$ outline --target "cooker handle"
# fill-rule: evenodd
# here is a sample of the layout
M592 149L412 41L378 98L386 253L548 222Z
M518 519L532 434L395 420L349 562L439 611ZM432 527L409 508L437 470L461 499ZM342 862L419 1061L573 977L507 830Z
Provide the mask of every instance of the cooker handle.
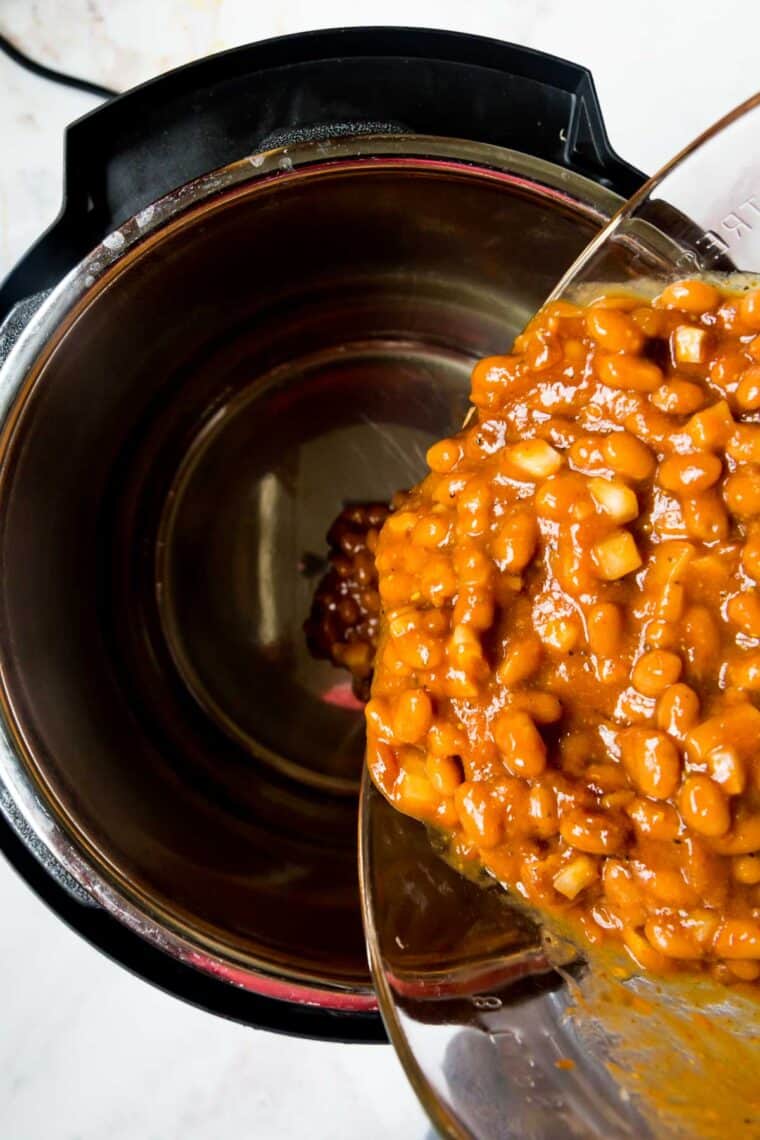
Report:
M159 197L205 173L274 144L369 131L405 132L489 143L525 152L586 176L627 197L646 179L618 156L609 143L591 74L586 68L525 47L458 33L406 28L349 28L300 34L252 44L196 61L113 99L69 127L66 133L64 207L57 221L14 270L0 291L0 319L17 300L55 283L106 234Z

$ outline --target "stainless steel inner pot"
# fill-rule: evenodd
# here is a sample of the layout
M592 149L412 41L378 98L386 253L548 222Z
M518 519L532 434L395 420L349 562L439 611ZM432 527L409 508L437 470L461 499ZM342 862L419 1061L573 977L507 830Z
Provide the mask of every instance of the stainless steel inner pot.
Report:
M7 746L0 756L1 775L26 819L47 846L98 901L171 954L259 992L345 1009L373 1006L359 915L356 856L356 797L362 754L362 715L340 703L342 675L307 654L302 632L329 523L346 500L383 499L420 476L426 446L462 419L470 369L476 358L505 348L566 267L619 203L614 194L581 177L521 154L483 145L427 138L350 138L253 156L184 188L124 224L57 288L32 321L0 374L5 411L0 451L0 665Z

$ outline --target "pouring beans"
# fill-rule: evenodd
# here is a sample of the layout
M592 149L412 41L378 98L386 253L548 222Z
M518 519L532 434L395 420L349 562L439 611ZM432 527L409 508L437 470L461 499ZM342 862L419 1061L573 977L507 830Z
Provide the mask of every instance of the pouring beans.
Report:
M672 283L651 303L630 295L606 294L585 307L561 301L545 306L518 337L510 354L481 360L471 375L475 422L428 451L429 475L399 501L379 532L375 555L383 617L367 720L369 769L378 788L399 809L441 830L456 863L480 863L531 905L570 920L591 942L620 941L640 967L657 971L701 967L725 982L760 978L760 290L735 296L702 279Z

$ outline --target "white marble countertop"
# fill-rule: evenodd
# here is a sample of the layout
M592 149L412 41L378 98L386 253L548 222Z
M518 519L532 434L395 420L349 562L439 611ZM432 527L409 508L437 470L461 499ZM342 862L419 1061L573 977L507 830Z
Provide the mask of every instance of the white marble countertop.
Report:
M427 1127L390 1048L351 1047L292 1040L228 1024L164 996L112 964L62 926L0 860L0 969L4 981L0 1006L0 1134L4 1140L296 1140L385 1140L423 1140ZM643 0L624 9L605 0L474 0L462 5L446 0L281 0L272 5L229 0L1 0L0 31L39 60L120 90L194 57L251 40L316 27L381 23L453 28L523 43L587 64L594 74L613 146L630 162L650 171L706 125L759 87L760 9L739 0ZM63 126L97 104L97 100L39 80L0 56L0 132L4 157L0 172L0 278L57 212L60 193Z

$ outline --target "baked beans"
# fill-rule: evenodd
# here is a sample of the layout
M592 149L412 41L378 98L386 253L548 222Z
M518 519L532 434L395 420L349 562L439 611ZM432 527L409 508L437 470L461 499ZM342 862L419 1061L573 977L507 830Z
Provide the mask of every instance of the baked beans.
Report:
M732 297L704 280L669 284L653 302L609 294L582 308L564 301L546 305L517 339L510 354L481 360L473 370L471 396L478 415L466 429L430 448L428 477L401 498L377 537L376 558L382 614L371 700L367 706L368 764L376 785L396 807L445 832L454 861L478 861L528 903L574 922L596 941L618 940L643 970L708 969L718 978L752 981L760 975L760 317L760 290Z
M379 529L390 514L386 503L365 503L345 506L327 533L329 568L319 582L313 598L310 614L303 626L308 647L314 657L327 659L350 672L354 693L358 699L367 701L379 630L381 607L374 553ZM414 540L423 547L429 536L421 527Z

